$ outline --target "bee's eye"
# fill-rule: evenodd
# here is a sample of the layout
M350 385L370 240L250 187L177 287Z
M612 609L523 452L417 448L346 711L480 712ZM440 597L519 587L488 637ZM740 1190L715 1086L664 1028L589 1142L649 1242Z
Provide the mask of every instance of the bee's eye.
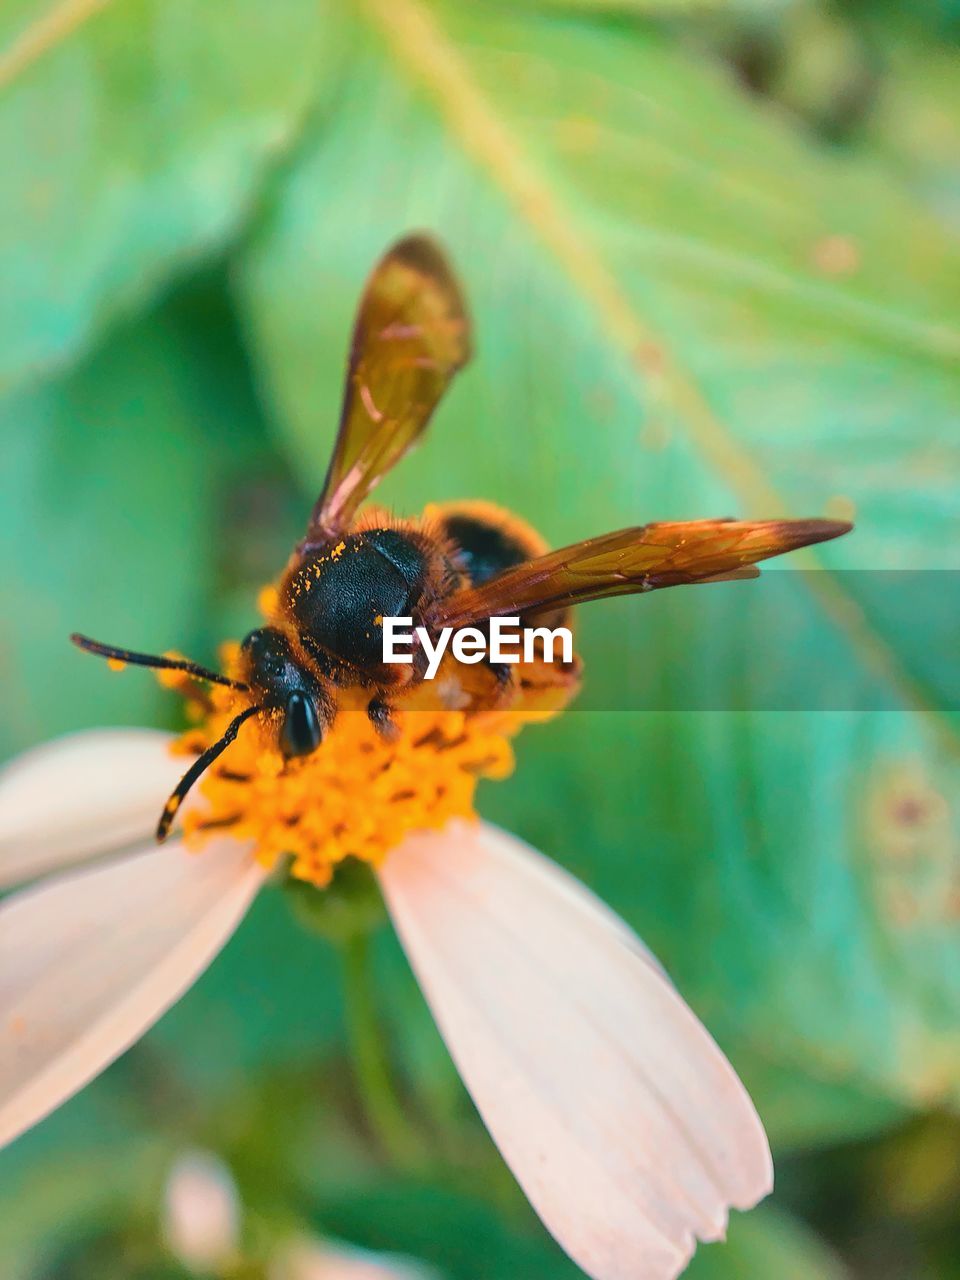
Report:
M321 744L322 732L314 702L302 692L293 692L287 701L285 717L280 733L280 749L287 758L307 755L313 752Z

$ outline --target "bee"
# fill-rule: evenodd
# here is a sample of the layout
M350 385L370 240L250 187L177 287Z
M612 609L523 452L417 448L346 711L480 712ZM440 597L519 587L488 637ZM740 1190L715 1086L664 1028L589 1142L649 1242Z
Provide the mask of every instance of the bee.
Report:
M428 236L413 234L397 242L373 269L362 296L351 343L339 430L322 490L279 584L273 616L243 639L239 680L179 658L150 655L105 645L78 634L70 638L81 648L112 660L181 672L195 679L231 686L250 702L185 774L164 810L156 835L162 841L190 787L236 737L244 722L256 714L275 727L277 748L288 761L316 752L334 721L344 690L361 692L369 718L382 734L392 733L394 709L424 680L427 663L416 645L409 665L383 661L382 619L405 616L434 636L444 628L481 627L495 616L519 616L521 627L559 623L572 605L611 596L757 576L756 561L847 533L847 523L817 519L746 521L721 519L639 524L550 551L535 531L513 514L485 502L437 505L418 519L398 519L381 510L359 511L377 484L421 438L441 397L471 356L471 326L461 288L442 249ZM515 671L491 668L488 692L474 697L494 702L508 698Z

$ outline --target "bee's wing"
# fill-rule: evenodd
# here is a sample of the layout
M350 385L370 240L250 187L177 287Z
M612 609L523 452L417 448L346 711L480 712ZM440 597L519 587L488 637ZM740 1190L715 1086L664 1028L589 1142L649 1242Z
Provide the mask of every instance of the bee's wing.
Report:
M760 521L711 520L653 523L626 529L556 550L508 570L478 586L465 588L438 602L428 618L429 625L460 627L496 615L533 613L550 608L616 595L636 593L663 587L756 576L755 562L845 533L852 527L844 522L812 519Z
M308 528L307 541L336 535L347 526L358 507L380 480L418 440L451 379L470 356L470 324L459 285L442 250L424 235L412 235L395 244L373 269L362 297L352 339L340 426L328 473Z

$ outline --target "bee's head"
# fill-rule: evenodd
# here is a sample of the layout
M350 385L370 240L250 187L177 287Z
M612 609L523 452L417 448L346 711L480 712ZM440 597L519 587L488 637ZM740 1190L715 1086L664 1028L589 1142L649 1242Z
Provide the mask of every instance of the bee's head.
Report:
M252 703L235 715L220 737L203 751L186 772L164 807L157 829L157 840L164 840L183 801L194 784L234 740L244 722L263 712L280 712L278 747L286 758L307 756L316 750L333 719L335 703L316 676L297 661L289 641L278 628L264 627L251 632L241 644L242 679L223 674L174 655L154 655L107 645L75 632L70 638L79 648L107 659L119 666L133 664L160 670L181 672L194 679L230 688L251 696Z
M288 639L279 629L267 626L251 631L241 644L245 681L260 704L267 708L279 710L282 714L278 745L286 758L309 755L320 745L325 730L332 719L332 700L313 674L298 662Z

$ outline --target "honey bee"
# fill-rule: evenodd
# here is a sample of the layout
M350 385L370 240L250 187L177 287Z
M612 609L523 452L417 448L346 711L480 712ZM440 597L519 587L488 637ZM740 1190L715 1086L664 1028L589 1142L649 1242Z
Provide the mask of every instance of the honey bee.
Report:
M398 519L381 510L359 511L379 481L420 440L441 396L471 355L471 326L461 288L442 250L428 237L416 233L396 243L374 268L362 297L352 339L339 429L322 491L280 581L273 617L243 639L239 680L182 659L132 652L73 635L75 645L114 661L182 672L196 679L231 686L251 701L187 771L163 812L156 835L162 841L190 787L234 739L245 721L258 714L275 727L277 748L287 760L316 752L333 722L344 690L362 691L369 718L382 734L391 733L393 711L425 677L426 661L415 645L411 664L388 664L383 661L382 618L409 617L432 636L448 627L485 626L492 617L517 616L523 628L562 620L571 605L615 595L757 576L756 561L848 532L847 523L817 519L746 521L723 519L640 524L549 552L537 532L510 513L485 502L433 506L420 519ZM515 672L510 668L490 670L486 700L508 699Z

